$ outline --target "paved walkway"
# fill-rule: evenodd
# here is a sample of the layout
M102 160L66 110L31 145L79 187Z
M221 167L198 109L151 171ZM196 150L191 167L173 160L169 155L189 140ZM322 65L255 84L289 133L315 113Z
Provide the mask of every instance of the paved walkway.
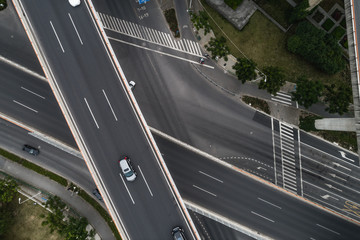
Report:
M309 112L328 118L349 117L353 117L353 113L351 111L341 116L337 114L331 114L325 111L326 105L320 102L313 105L307 110L300 106L298 109L294 103L292 106L282 104L271 100L272 96L264 90L258 89L258 83L255 81L251 82L247 81L244 85L235 77L235 71L231 68L236 62L236 58L230 55L227 62L222 59L217 61L209 59L205 61L211 65L216 65L221 71L213 70L199 66L194 66L203 76L206 79L226 92L239 98L245 95L253 96L268 101L272 116L282 121L298 126L299 122L299 117L303 111ZM204 46L207 44L211 37L215 37L212 32L210 34L204 35L202 30L195 34L199 36L199 43L205 53L206 51ZM294 88L288 86L294 86L294 83L288 83L280 90L290 96ZM194 3L194 11L202 10L201 4L195 0ZM223 0L208 0L206 1L223 2ZM228 42L231 42L231 39L227 38Z
M28 193L33 195L37 193L38 191L47 192L51 194L59 196L64 202L82 216L86 217L91 225L95 228L95 230L102 240L115 239L113 235L111 230L105 221L97 211L90 205L80 197L76 194L69 191L63 186L52 180L46 177L28 169L23 167L20 165L4 158L5 157L0 156L0 171L4 172L9 175L24 182L24 184L28 184L27 191ZM39 194L36 198L37 201L42 202L46 201L47 194Z

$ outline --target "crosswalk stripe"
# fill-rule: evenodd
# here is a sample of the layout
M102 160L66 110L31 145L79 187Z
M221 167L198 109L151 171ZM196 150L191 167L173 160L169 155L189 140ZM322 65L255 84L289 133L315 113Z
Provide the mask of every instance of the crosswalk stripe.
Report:
M133 27L135 32L139 39L140 38L141 40L142 37L140 31L138 29L137 24L132 23Z
M128 26L126 25L124 20L121 20L121 21L124 27L125 33L125 34L130 35L130 33L128 29Z
M186 52L185 47L183 43L182 38L180 41L181 48L184 52L185 50Z
M279 91L278 93L277 91L277 95L279 95L283 96L287 98L290 98L291 100L292 96L283 92Z
M161 32L162 38L164 40L165 44L163 45L170 46L170 43L168 37L167 39L167 34L163 32Z
M272 96L271 100L279 102L284 104L291 105L293 104L291 103L280 100L276 98L273 98Z
M202 55L202 53L199 43L196 43L198 49L199 55Z

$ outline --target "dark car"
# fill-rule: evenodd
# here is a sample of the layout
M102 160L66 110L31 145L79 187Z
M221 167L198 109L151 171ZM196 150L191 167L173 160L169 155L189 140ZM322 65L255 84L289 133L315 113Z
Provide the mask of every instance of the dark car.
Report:
M100 201L103 201L102 197L98 189L96 189L98 188L94 189L92 193L93 193L93 195L97 197Z
M40 152L40 150L36 148L29 145L26 145L26 143L23 147L23 151L27 152L32 155L37 156Z
M179 227L175 227L175 229L174 227L172 231L173 239L176 240L186 240L184 233L184 230L183 229Z

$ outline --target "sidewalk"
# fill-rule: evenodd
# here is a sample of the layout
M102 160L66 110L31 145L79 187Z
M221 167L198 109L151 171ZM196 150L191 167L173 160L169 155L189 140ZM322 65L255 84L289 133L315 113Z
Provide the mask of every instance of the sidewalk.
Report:
M209 59L205 62L207 64L216 66L214 70L199 66L194 66L200 73L206 79L224 91L240 99L244 95L253 96L268 102L271 112L271 116L272 116L282 121L298 126L299 122L299 118L303 112L316 114L326 118L353 117L353 113L351 111L341 116L337 114L331 114L325 111L326 105L320 102L312 106L308 109L305 109L299 105L299 108L282 104L271 100L271 95L265 90L259 89L257 81L247 81L244 85L236 78L235 71L231 68L236 62L236 58L229 54L227 62L222 58L217 61L215 60ZM199 43L202 49L206 52L205 47L211 37L215 37L212 31L205 36L204 32L201 28L198 32L194 32L195 38L200 39ZM281 88L281 91L290 95L294 88L289 86L293 86L294 83L289 82ZM202 6L195 0L194 8L196 11L201 10ZM224 1L222 0L211 0L214 1Z
M65 187L50 179L44 176L25 168L18 164L4 158L5 157L0 156L0 170L13 177L21 181L38 189L34 189L30 187L25 188L31 192L28 193L33 195L39 192L39 191L46 192L59 196L64 202L82 216L86 217L91 225L95 228L96 233L100 236L100 238L105 240L112 239L116 239L113 235L111 230L105 221L97 211L90 205L75 193L68 191ZM37 201L42 202L46 201L46 194L39 194L36 198Z

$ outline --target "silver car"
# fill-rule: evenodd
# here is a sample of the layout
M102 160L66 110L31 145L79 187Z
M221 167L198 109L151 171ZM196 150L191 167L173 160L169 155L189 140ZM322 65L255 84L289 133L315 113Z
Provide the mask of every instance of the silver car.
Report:
M137 175L133 168L131 164L130 158L127 156L125 156L120 159L122 160L119 160L119 165L121 169L122 173L128 182L129 181L134 181L136 179L136 175Z

